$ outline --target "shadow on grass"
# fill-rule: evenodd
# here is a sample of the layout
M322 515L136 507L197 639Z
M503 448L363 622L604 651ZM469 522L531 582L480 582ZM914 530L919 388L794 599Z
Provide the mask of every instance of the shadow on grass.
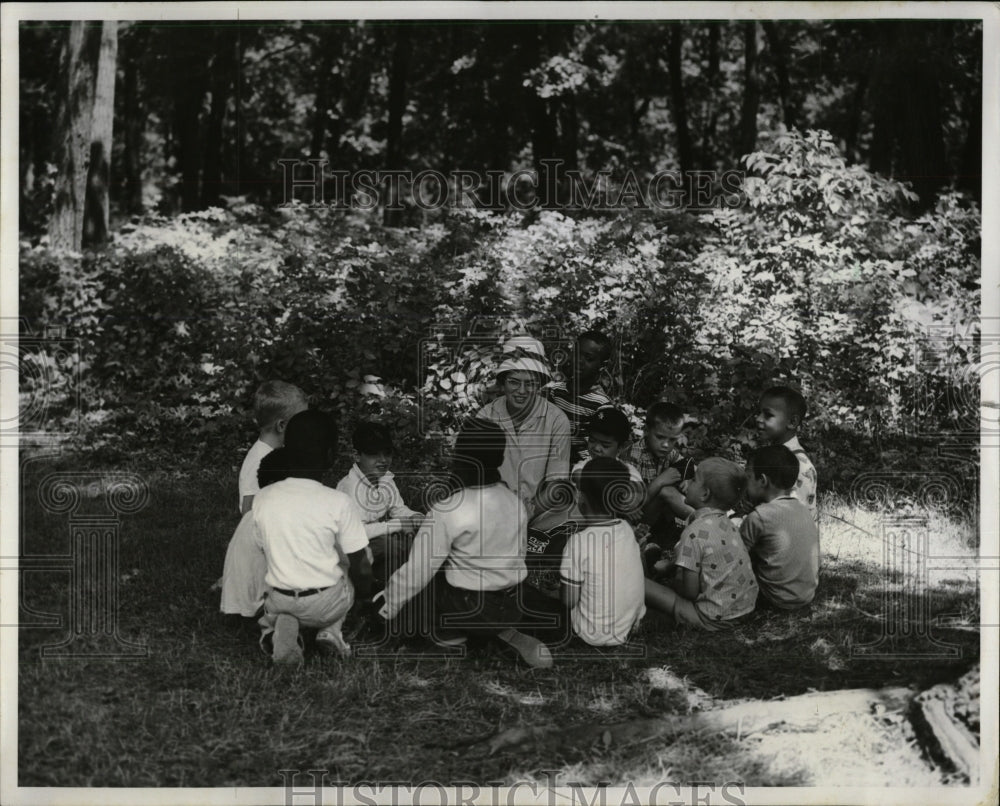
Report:
M289 674L273 668L259 650L253 633L229 630L218 613L218 594L210 594L236 521L234 486L219 473L182 477L151 472L145 476L152 493L148 507L121 519L116 590L118 627L123 638L149 648L145 660L41 659L40 648L66 638L70 603L68 571L37 571L22 576L22 603L31 611L57 615L61 625L46 628L23 626L19 633L19 781L20 785L193 786L281 786L281 770L327 770L329 781L511 781L562 765L586 782L637 780L696 780L745 781L752 785L798 784L793 775L775 775L726 736L689 737L626 749L612 747L542 753L531 747L490 756L484 738L508 726L624 721L686 712L687 698L659 686L650 670L665 667L716 699L773 698L815 690L892 685L925 686L956 678L979 658L979 633L965 627L978 619L977 591L973 585L946 585L910 592L908 613L930 613L930 636L959 648L958 656L856 656L852 650L887 634L886 594L909 590L902 574L886 574L870 563L843 561L826 564L816 602L805 611L791 614L762 611L728 636L679 630L658 614L649 613L629 646L618 650L590 649L545 671L527 670L496 645L474 648L464 660L417 656L344 661L310 657L303 671ZM22 532L32 554L64 554L69 544L67 516L46 512L29 495L22 513ZM895 636L895 648L913 652L925 647L926 629ZM946 627L933 621L945 613L959 616ZM22 480L29 489L41 479L41 471Z

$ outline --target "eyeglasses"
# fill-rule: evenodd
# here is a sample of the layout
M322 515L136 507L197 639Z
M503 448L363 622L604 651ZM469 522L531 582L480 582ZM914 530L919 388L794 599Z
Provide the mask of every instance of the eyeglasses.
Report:
M510 378L505 379L505 386L512 390L522 389L529 392L538 389L538 383L533 380L521 380Z

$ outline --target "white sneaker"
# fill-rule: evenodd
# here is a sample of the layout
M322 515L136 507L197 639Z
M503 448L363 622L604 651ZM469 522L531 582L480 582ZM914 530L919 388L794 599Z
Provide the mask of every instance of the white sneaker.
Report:
M523 660L530 666L534 668L551 668L553 664L553 659L549 648L539 640L513 629L507 629L498 634L499 638L516 650Z
M331 655L335 654L342 658L347 658L351 657L352 651L350 646L339 631L335 630L321 630L316 637L316 643L317 647L322 653Z
M295 617L286 613L276 616L273 635L273 648L272 657L275 664L300 666L305 660L299 634L299 622Z

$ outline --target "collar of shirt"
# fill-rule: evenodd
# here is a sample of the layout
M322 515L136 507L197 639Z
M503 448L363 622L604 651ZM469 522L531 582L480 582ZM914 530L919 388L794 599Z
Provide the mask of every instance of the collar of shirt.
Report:
M702 507L695 510L690 517L688 523L691 524L698 520L711 516L726 516L725 512L719 509L712 507Z
M795 451L803 451L802 447L798 440L797 436L793 436L793 437L784 443L783 442L783 446L794 452Z
M380 483L373 483L360 469L356 462L350 470L349 475L355 484L362 484L367 487L377 489L381 486ZM391 471L387 471L384 475L379 478L379 482L391 480L394 476Z
M512 433L518 430L524 430L529 425L542 418L543 414L543 406L545 402L539 394L535 399L531 409L520 423L520 429L515 428L514 421L509 412L507 406L506 398L502 398L498 401L500 405L499 409L502 415L503 415L498 424L509 429Z

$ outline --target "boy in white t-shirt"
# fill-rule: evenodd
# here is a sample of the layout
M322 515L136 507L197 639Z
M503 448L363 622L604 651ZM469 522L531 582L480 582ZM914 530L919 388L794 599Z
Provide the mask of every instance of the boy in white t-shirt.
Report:
M238 506L243 516L228 545L224 564L223 575L218 584L221 588L220 609L223 614L256 617L263 605L265 590L265 561L262 553L254 544L252 534L252 520L248 517L254 496L260 489L257 476L261 460L272 451L283 444L286 427L291 418L308 407L305 395L299 387L281 380L270 380L260 385L254 395L254 416L259 429L259 437L247 454L240 469Z
M638 545L630 524L614 514L623 495L627 501L632 480L623 463L609 457L591 459L581 470L579 480L579 506L587 524L567 541L560 570L562 602L568 609L573 632L590 645L604 646L625 644L629 634L645 613L643 571Z
M308 411L295 415L289 422L286 445L265 456L259 474L263 486L251 505L254 541L266 557L266 581L269 587L263 616L259 619L263 637L273 632L273 659L275 663L299 665L303 659L299 627L317 627L316 646L323 651L349 657L350 649L341 634L342 623L356 597L368 599L371 579L366 536L358 509L346 495L323 485L320 480L331 464L336 450L336 427L332 417L322 412ZM343 565L348 565L347 577Z
M578 474L578 505L581 520L572 522L576 529L566 540L559 566L559 592L557 601L532 585L525 586L522 606L526 615L526 631L552 644L563 644L575 634L586 643L596 646L620 645L626 642L629 634L645 613L642 563L637 541L629 523L619 516L621 502L630 500L631 478L623 463L609 457L599 457L586 462Z

